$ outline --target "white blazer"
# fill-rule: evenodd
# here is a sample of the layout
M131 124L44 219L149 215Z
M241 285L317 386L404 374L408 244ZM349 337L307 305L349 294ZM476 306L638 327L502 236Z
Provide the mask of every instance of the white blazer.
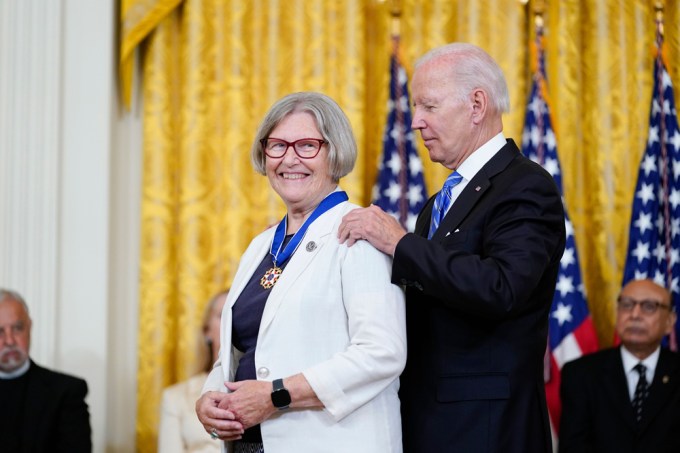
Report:
M315 220L268 297L260 325L255 355L256 372L259 380L272 381L302 372L325 409L290 409L276 413L260 425L265 453L330 453L334 452L397 453L402 451L400 408L398 396L399 376L405 365L406 345L404 295L400 288L390 283L391 259L363 240L350 247L338 243L337 230L342 217L357 206L344 201ZM232 307L263 258L269 251L275 226L255 237L242 257L221 317L221 349L219 358L205 383L203 391L226 391L223 381L233 379L239 353L232 345Z

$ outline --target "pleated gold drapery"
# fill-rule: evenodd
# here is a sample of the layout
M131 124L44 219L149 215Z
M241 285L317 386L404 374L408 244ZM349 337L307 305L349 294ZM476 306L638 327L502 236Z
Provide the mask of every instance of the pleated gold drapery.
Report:
M122 0L121 79L124 93L129 93L132 51L141 45L144 110L144 154L140 294L138 428L138 451L155 451L159 399L162 388L193 373L198 365L194 352L200 341L197 337L202 311L209 296L229 283L249 239L282 216L284 209L263 176L254 174L247 154L256 128L265 111L278 98L292 91L311 90L323 91L338 101L352 122L360 148L360 158L354 171L340 183L355 203L368 204L381 148L388 93L390 40L389 4L375 0ZM645 146L652 86L654 28L652 0L552 0L545 2L547 71L553 119L556 124L566 203L574 226L588 300L602 345L611 344L615 296L619 288L625 257L631 206L640 158ZM532 23L530 9L515 0L402 0L401 53L407 70L425 50L450 41L469 41L486 49L505 70L511 94L511 112L505 119L505 133L520 143L524 108L530 85L529 51ZM675 0L665 1L667 53L672 79L680 86L680 11ZM421 147L430 194L442 183L448 171L429 162L426 151Z

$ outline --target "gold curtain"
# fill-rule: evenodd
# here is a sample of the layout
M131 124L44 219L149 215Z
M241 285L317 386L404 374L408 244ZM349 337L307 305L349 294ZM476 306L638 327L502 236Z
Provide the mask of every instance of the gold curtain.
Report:
M194 374L198 365L195 353L202 311L209 296L230 282L241 254L252 237L282 216L285 211L263 176L255 174L249 162L249 147L260 118L275 100L292 91L311 90L323 91L338 101L352 122L361 151L355 170L341 182L353 202L368 204L381 149L388 93L390 41L390 3L376 0L122 0L121 81L123 94L129 96L131 57L135 47L141 50L144 109L144 152L141 256L137 444L139 452L155 451L160 394L163 387ZM566 203L574 226L588 300L602 346L612 343L614 302L620 284L626 251L631 206L640 158L645 146L651 96L655 26L652 0L549 0L545 2L547 70L553 119L556 125ZM505 70L511 94L511 113L505 117L505 134L520 142L526 100L530 84L529 49L533 26L531 8L516 0L401 0L401 53L409 74L414 60L428 49L452 41L469 41L486 49ZM667 58L676 89L680 81L680 24L680 13L676 0L665 0ZM420 147L430 194L440 186L448 171L428 161L426 149Z

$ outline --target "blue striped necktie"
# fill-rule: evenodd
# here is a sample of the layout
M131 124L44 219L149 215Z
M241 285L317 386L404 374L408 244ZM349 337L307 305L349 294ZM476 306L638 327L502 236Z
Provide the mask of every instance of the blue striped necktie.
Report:
M642 416L642 412L643 404L649 393L649 386L646 379L646 367L642 363L638 363L633 369L639 373L639 379L634 393L634 397L632 403L635 413L636 419L639 423Z
M441 191L436 196L432 212L430 228L428 236L430 240L437 229L446 212L447 212L452 202L452 189L461 182L463 178L456 170L446 179Z

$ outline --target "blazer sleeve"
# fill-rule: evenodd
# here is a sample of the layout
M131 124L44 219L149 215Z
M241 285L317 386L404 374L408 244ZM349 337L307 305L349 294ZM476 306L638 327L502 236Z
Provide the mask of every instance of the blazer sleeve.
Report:
M532 170L515 170L497 182L493 192L485 194L456 231L439 241L429 240L424 237L409 233L397 243L392 271L392 282L414 287L427 296L436 298L459 311L492 319L501 319L512 313L526 309L526 304L532 301L532 295L539 287L548 269L555 269L563 253L565 241L564 212L559 194L549 174Z
M75 452L92 452L92 446L90 420L88 407L85 401L85 398L88 392L87 384L84 380L73 377L69 377L65 381L64 391L62 395L62 402L60 406L60 416L58 417L56 433L57 438L54 443L55 449L53 451L74 453Z
M345 350L322 362L303 371L305 377L327 410L337 422L375 397L397 379L404 368L406 357L405 311L403 290L390 283L390 258L364 241L359 241L349 248L341 265L342 300L347 313L350 342Z
M559 433L559 453L585 453L594 452L592 437L590 432L594 422L592 415L593 411L589 407L589 399L587 389L587 377L577 364L571 363L566 363L561 370L561 377L560 394L562 406Z

